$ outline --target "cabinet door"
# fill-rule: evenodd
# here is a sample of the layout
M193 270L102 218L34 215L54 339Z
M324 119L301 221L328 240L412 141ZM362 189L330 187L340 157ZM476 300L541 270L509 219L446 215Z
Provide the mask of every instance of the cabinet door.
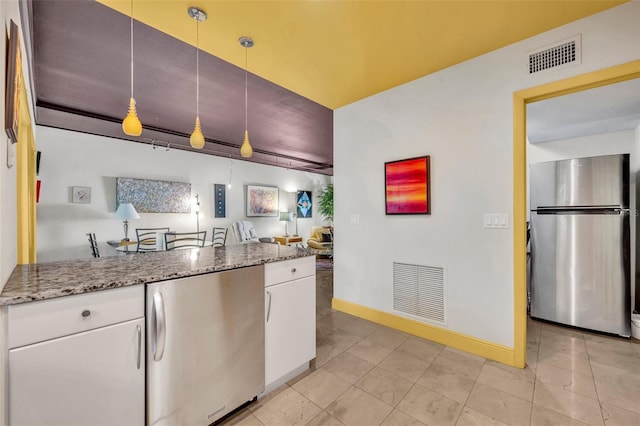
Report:
M267 386L315 357L315 276L311 276L265 288L266 317L265 338L265 382Z
M144 365L144 318L122 323L14 349L9 351L9 411L10 425L117 425L121 426L144 425L145 418Z

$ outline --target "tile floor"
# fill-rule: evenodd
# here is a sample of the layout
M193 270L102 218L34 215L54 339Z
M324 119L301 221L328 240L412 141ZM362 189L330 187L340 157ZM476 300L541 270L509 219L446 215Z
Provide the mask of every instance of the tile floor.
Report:
M532 321L528 325L527 369L516 369L372 323L331 309L332 272L318 271L317 301L317 358L308 372L282 386L226 421L225 425L250 426L325 425L329 426L478 425L609 425L640 426L640 342L608 337Z

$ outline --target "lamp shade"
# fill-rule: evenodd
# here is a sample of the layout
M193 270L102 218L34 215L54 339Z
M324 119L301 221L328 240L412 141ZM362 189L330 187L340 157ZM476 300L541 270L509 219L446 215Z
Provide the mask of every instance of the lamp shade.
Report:
M120 203L115 213L115 217L119 219L127 220L134 219L139 219L140 217L134 207L131 203Z
M280 212L280 216L279 220L282 221L287 221L285 222L293 221L293 213L291 212Z

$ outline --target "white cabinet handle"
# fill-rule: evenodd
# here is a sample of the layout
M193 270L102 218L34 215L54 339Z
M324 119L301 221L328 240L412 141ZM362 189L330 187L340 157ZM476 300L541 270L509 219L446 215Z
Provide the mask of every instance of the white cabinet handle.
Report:
M153 303L151 315L151 322L152 334L151 339L154 358L155 361L160 361L163 355L165 345L166 329L164 306L163 299L161 293L158 292L153 295Z
M268 302L268 306L267 311L266 322L270 321L269 320L271 308L271 303L272 297L270 292L268 291L267 290Z
M91 311L87 309L85 310L83 310L81 314L82 316L82 317L86 318L90 316L91 315Z
M141 326L137 324L138 349L137 358L137 368L139 371L141 364L141 349L142 337L142 333Z

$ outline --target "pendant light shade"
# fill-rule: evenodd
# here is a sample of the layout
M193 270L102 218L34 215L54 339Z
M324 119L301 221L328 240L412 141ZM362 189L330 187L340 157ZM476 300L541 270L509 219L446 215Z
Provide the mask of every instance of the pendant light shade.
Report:
M248 75L247 66L247 50L254 45L253 41L250 37L242 36L239 40L240 44L245 48L245 126L244 139L240 149L241 156L246 158L250 158L253 154L253 150L251 146L249 141L248 130L248 90L247 79Z
M202 149L205 145L205 139L201 127L199 116L199 23L207 19L207 14L202 10L195 7L188 7L188 15L196 21L196 116L194 129L190 137L190 146L196 149Z
M242 157L248 158L252 156L253 152L253 150L251 146L249 141L248 130L245 130L244 136L244 140L241 146L240 151Z
M131 0L130 32L130 98L128 112L122 123L123 132L127 135L132 136L140 136L142 132L142 125L137 115L136 104L133 94L133 0Z

